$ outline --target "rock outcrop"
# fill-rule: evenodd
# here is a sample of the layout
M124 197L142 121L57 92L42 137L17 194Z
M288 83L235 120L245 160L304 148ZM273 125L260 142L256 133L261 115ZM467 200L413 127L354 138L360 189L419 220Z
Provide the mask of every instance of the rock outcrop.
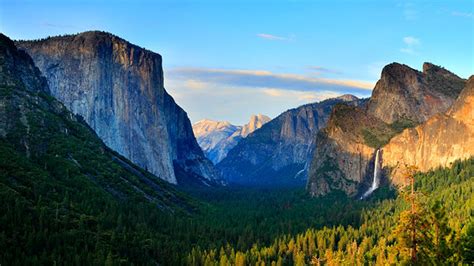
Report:
M233 125L226 121L215 121L207 119L201 120L197 122L193 125L193 130L198 143L201 147L205 154L215 165L227 156L228 151L234 147L240 140L260 127L264 124L271 120L269 117L260 114L258 115L252 115L249 122L243 126L239 126Z
M307 187L310 194L317 196L326 194L334 190L341 190L352 197L369 185L372 179L374 157L376 149L382 147L389 142L391 138L400 133L403 129L413 127L425 121L432 116L446 111L453 103L465 84L464 80L444 69L429 63L425 63L421 72L397 63L393 63L384 67L381 78L377 83L369 100L363 107L354 108L344 107L335 108L327 127L318 134L315 141L316 149L310 166ZM385 156L384 151L381 158Z
M29 54L47 79L52 94L74 113L82 116L104 142L106 145L157 176L171 183L179 183L179 177L175 172L178 167L182 175L188 173L209 182L218 180L219 175L211 163L203 154L194 137L190 122L185 111L179 107L163 87L162 59L160 55L139 47L109 33L93 31L74 35L55 37L33 41L20 41L16 44Z
M267 185L300 184L304 182L306 175L305 168L308 157L314 147L312 141L315 135L321 128L325 127L332 109L335 104L349 101L352 105L358 105L362 101L353 96L345 96L340 98L330 99L317 103L309 104L286 111L240 141L217 166L224 174L228 182L246 185Z
M452 104L463 88L465 81L454 74L442 68L429 63L424 63L423 68L423 73L404 65L396 63L392 63L383 68L381 76L374 89L371 97L367 105L367 113L379 118L386 123L391 124L403 120L410 120L416 123L422 123L435 114L445 112Z
M131 199L137 202L151 202L161 209L187 208L191 206L187 200L170 185L133 164L125 158L107 148L97 135L80 117L73 114L61 103L51 96L46 80L34 65L33 61L24 51L18 50L9 38L0 33L0 150L1 164L0 185L6 191L11 191L16 200L25 200L29 198L50 199L56 200L69 195L77 199L79 194L83 197L89 196L99 205L104 203L103 198L113 198L117 203ZM72 214L77 210L71 210Z
M468 159L474 155L474 76L471 76L459 97L453 105L446 113L436 115L417 127L404 130L403 132L392 139L383 149L383 166L389 171L392 182L398 185L403 185L405 181L402 177L406 166L415 165L419 170L424 172L439 167L449 167L454 161Z

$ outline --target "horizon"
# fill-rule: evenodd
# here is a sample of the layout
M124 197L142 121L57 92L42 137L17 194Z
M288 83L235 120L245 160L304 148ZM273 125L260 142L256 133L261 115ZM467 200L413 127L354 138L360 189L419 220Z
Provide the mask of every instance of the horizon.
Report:
M310 3L305 1L279 1L271 5L266 1L249 2L245 1L232 1L224 3L212 1L185 2L176 3L169 1L142 1L132 7L122 0L114 4L110 1L73 1L65 3L58 1L12 1L0 0L0 31L13 39L35 39L94 30L110 32L134 44L162 55L166 89L187 113L193 124L203 119L218 121L228 121L236 126L246 124L251 115L260 113L274 118L285 111L303 105L346 94L352 94L358 97L369 97L384 65L395 62L420 70L425 61L441 66L463 78L467 78L474 73L474 41L473 6L469 1L436 2L416 1L363 1L356 4L347 1Z

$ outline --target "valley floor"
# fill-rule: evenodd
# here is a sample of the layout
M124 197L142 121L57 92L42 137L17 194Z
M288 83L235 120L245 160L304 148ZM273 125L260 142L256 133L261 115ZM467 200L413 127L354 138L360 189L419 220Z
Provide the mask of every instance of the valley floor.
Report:
M410 243L405 243L406 237L396 229L402 226L409 227L405 216L408 206L403 193L399 195L393 190L387 187L380 188L365 201L346 198L343 193L334 193L322 198L311 198L301 189L266 189L234 188L194 191L188 201L195 207L187 210L174 209L173 213L159 210L151 204L130 202L118 204L109 198L102 199L106 205L105 209L95 205L94 201L83 201L73 194L58 201L45 195L32 202L34 192L17 197L3 178L0 193L2 201L0 220L3 228L0 233L1 263L6 265L23 264L153 264L157 262L166 265L249 265L303 265L311 263L329 265L396 264L410 261L408 254ZM474 232L472 216L474 209L474 159L454 164L452 168L439 170L416 176L416 189L419 193L419 221L423 221L419 246L418 263L472 263Z

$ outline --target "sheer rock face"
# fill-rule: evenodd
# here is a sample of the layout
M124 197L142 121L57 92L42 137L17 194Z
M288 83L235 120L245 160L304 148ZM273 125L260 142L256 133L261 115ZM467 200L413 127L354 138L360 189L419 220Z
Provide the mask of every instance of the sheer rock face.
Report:
M312 141L316 133L325 126L334 105L351 99L353 105L361 102L353 97L340 98L326 100L319 103L310 104L286 111L240 141L217 166L222 171L229 182L247 185L254 184L277 185L291 183L302 183L305 178L306 162L314 147Z
M416 165L420 171L426 171L438 167L444 167L448 166L453 162L459 159L467 159L474 156L474 76L471 76L459 97L450 109L444 114L439 114L431 118L424 123L414 128L404 130L401 134L393 138L383 149L383 166L391 170L391 177L394 184L403 185L405 181L402 177L405 169L405 165Z
M400 124L404 127L416 125L425 121L432 116L446 111L453 103L465 84L464 80L444 69L429 63L425 63L421 72L397 63L393 63L384 67L382 74L373 91L372 96L363 108L337 108L331 117L327 127L318 134L315 141L317 147L309 169L307 188L310 194L317 196L326 194L333 190L341 190L351 196L356 195L358 191L369 184L372 177L374 156L376 149L384 145L394 136L400 132ZM385 150L382 154L382 158L386 157ZM376 142L371 141L375 135Z
M258 115L252 115L249 122L243 126L239 126L233 125L226 121L215 121L206 119L199 121L193 125L193 130L199 144L206 155L213 163L217 164L226 157L229 150L236 146L239 141L246 136L262 126L266 123L271 120L269 117L260 114Z
M349 195L357 194L358 184L364 181L365 174L370 167L370 163L373 159L374 148L367 145L364 140L362 130L375 129L384 130L385 124L379 119L372 116L368 116L361 107L353 107L340 104L334 107L333 111L329 120L327 127L321 130L316 137L316 142L315 149L308 175L307 189L311 195L316 196L324 195L333 190L341 190L345 192Z
M367 113L379 118L383 121L390 124L403 119L408 119L418 123L423 122L435 114L445 112L452 104L464 86L465 81L454 74L442 68L429 63L423 64L423 73L404 65L396 63L392 63L384 67L380 80L377 83L367 106Z
M190 122L184 110L179 107L165 90L163 84L162 59L160 55L131 44L120 38L104 32L86 32L76 35L49 38L37 41L25 41L17 42L18 46L29 54L47 79L52 95L65 104L73 113L81 115L107 145L135 163L168 182L175 184L179 181L175 173L175 167L210 180L218 179L218 175L211 162L205 158L194 137Z
M160 209L172 211L177 207L189 208L188 202L168 184L133 164L125 158L107 148L101 140L82 118L73 114L61 103L51 96L46 80L29 55L18 49L8 37L0 33L0 141L1 153L10 152L13 157L24 161L14 165L19 168L12 167L2 168L1 188L14 191L19 198L24 198L29 191L22 188L36 184L33 180L44 182L48 192L52 192L55 198L71 188L77 188L78 184L86 186L88 195L102 195L102 197L113 197L121 202L129 199L152 202Z
M240 131L234 133L233 135L235 136L239 136L243 138L247 137L249 134L262 127L263 125L271 120L269 117L261 114L257 114L259 115L252 115L248 124L243 125Z

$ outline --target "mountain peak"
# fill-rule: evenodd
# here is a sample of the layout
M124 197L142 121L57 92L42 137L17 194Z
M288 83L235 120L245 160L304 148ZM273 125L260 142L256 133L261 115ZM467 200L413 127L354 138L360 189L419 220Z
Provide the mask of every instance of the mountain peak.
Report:
M423 74L429 78L434 76L438 76L442 77L451 81L462 80L460 77L453 73L443 67L427 62L426 61L423 65ZM438 82L439 80L435 78L435 81ZM444 85L446 84L441 84Z
M269 117L261 114L256 114L258 115L252 115L250 118L250 122L243 126L241 131L240 134L242 137L246 137L246 136L262 126L266 123L271 120Z
M345 94L340 96L339 96L334 99L337 99L342 100L348 102L358 100L359 98L351 94Z
M452 73L442 68L429 63L423 64L423 72L418 71L406 65L395 63L391 63L383 68L380 80L377 83L367 106L369 113L381 119L387 123L392 123L401 119L406 119L418 122L422 122L426 120L434 114L445 112L457 97L464 86L465 81Z
M393 78L397 79L402 78L407 75L421 74L420 72L412 68L407 65L394 62L387 65L382 69L381 78L382 79Z

